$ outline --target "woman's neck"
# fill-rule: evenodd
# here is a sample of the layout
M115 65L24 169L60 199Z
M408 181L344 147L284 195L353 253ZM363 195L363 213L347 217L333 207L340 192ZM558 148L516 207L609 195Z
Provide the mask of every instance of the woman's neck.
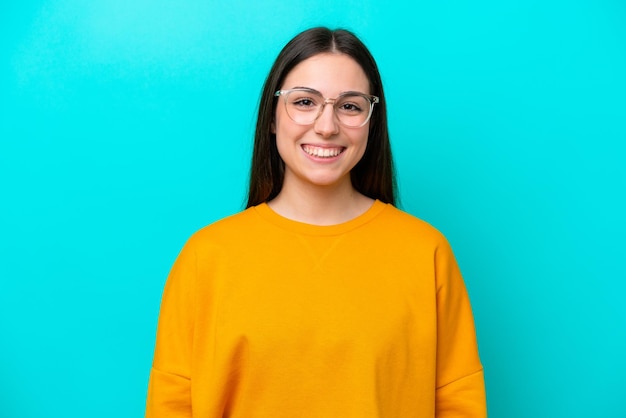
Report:
M333 225L343 223L355 218L367 211L373 203L373 199L365 196L355 190L349 181L342 184L323 186L308 184L300 184L296 187L290 187L286 183L276 198L269 202L269 206L278 214L289 219L313 225Z

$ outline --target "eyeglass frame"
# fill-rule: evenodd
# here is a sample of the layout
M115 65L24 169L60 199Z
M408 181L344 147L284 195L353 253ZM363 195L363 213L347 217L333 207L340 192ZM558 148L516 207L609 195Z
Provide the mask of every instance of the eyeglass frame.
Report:
M310 123L303 123L296 121L287 111L287 114L291 120L300 125L305 126L314 124L319 118L323 112L324 109L327 104L332 104L334 114L337 118L338 122L344 126L350 128L360 128L367 124L371 118L375 104L380 102L379 96L369 95L361 92L351 91L344 92L335 98L327 98L323 96L321 92L310 88L297 87L291 89L279 90L274 93L274 97L284 96L284 103L287 110L287 95L292 92L299 91L309 92L320 96L324 100L315 118ZM345 124L337 115L336 111L335 104L339 99L345 96L349 96L354 95L360 96L368 100L370 105L368 116L362 124L354 126Z

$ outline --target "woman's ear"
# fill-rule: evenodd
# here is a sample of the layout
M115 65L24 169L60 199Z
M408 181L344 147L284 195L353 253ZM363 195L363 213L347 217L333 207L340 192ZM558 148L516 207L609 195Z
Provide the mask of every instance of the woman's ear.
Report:
M276 134L275 123L276 122L272 121L270 126L270 130L272 134Z

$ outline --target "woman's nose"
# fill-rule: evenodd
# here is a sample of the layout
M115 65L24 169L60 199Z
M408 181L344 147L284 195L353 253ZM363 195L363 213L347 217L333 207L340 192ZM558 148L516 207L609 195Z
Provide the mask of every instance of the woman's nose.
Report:
M338 133L339 131L339 124L335 112L334 107L332 103L325 103L323 107L319 116L315 122L315 130L317 133L325 138L327 138Z

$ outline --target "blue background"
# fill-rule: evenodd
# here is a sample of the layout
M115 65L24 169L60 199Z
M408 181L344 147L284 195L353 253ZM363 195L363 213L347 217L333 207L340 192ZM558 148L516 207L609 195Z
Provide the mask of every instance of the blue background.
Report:
M430 222L447 235L457 254L473 303L487 383L490 418L626 417L625 203L626 175L626 2L616 0L478 1L461 0L408 2L344 1L236 1L98 0L3 1L0 12L0 417L142 417L161 293L169 269L186 238L198 228L243 208L256 106L263 81L279 49L296 33L313 25L345 26L360 35L377 59L385 82L393 147L397 161L403 209Z

